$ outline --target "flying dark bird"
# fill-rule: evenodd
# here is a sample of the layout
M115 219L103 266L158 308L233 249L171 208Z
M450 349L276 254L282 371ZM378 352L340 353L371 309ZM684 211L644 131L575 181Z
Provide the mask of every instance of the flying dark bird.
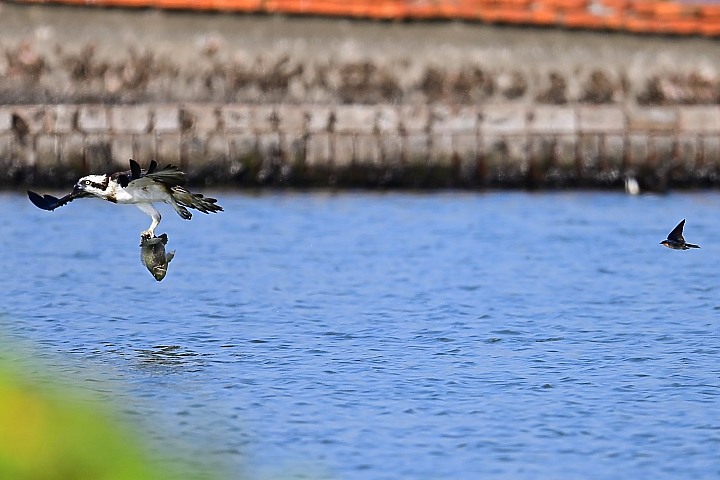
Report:
M680 250L687 250L691 248L700 248L698 245L692 244L686 242L683 236L683 230L685 222L684 218L668 235L667 239L659 243L671 249Z
M152 203L168 203L183 219L190 220L192 215L187 208L193 208L205 213L223 212L223 208L216 204L217 200L190 192L185 186L187 182L185 174L176 167L169 165L157 171L157 164L153 159L147 170L142 170L137 162L130 159L130 170L107 175L89 175L81 178L74 186L72 192L60 198L49 195L41 195L28 190L29 200L39 208L50 211L67 204L77 198L90 197L97 197L114 203L134 204L152 218L150 228L142 233L151 238L155 237L154 231L161 220L161 215Z

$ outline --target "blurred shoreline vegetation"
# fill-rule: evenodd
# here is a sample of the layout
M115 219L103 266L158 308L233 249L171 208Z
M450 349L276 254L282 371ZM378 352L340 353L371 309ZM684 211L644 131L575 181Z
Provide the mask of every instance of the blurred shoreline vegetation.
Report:
M59 383L52 379L52 370L41 368L35 373L37 363L27 360L28 354L9 353L6 347L0 357L0 478L16 480L187 480L218 478L210 474L187 471L184 466L169 467L150 455L145 441L119 421L112 408L76 386ZM7 347L8 342L4 341L2 346Z

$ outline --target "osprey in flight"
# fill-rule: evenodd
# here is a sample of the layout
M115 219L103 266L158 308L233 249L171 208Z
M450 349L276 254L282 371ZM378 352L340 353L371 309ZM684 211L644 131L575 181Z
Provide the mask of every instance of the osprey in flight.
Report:
M97 197L114 203L133 204L152 217L152 222L148 230L142 233L155 238L154 231L162 217L152 203L161 202L169 204L183 219L190 220L192 216L186 207L196 209L204 213L212 213L223 211L223 208L216 204L217 200L198 194L191 193L185 186L187 182L185 174L176 167L169 165L157 171L157 164L153 159L147 170L142 170L137 162L131 159L129 171L118 172L111 175L89 175L81 178L74 186L72 192L60 198L49 195L41 195L28 190L29 200L39 208L50 211L66 204L77 198L88 197Z

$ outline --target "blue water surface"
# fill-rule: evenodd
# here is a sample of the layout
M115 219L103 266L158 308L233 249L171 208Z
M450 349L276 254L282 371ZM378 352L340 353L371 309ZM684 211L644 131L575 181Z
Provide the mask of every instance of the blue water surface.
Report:
M356 479L720 478L720 194L713 192L632 197L613 193L436 193L432 194L312 193L271 193L254 195L212 191L226 212L183 221L168 207L157 233L167 232L177 253L163 282L156 282L139 261L139 232L149 225L149 218L136 208L83 199L50 213L34 208L22 194L0 193L0 249L4 274L0 276L0 334L13 343L24 343L63 380L78 382L118 408L155 446L176 459L214 468L225 478L273 479L277 478ZM687 241L702 245L701 250L671 251L658 244L683 217Z

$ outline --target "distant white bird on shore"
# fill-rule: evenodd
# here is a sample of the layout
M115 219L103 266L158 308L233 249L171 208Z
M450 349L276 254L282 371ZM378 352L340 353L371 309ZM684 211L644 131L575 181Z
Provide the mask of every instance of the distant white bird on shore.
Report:
M640 188L638 183L635 177L631 175L625 177L625 191L630 195L636 195L640 194Z

